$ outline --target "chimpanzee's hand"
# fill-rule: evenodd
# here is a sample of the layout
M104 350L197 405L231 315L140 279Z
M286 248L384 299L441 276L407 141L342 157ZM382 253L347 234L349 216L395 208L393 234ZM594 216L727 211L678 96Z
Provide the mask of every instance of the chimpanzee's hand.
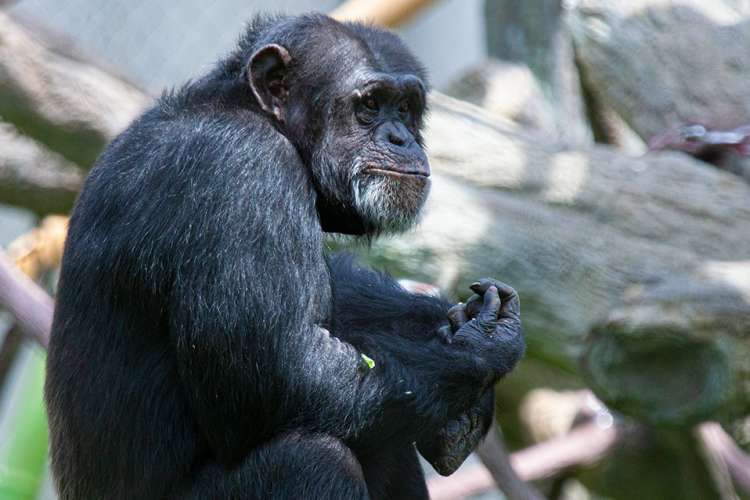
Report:
M494 411L494 389L490 386L482 395L478 403L456 419L449 422L435 434L426 436L417 442L418 451L433 467L440 474L446 476L452 474L465 460L476 447L486 434L491 425Z
M470 286L475 293L466 303L455 306L447 312L451 327L449 332L447 327L440 332L443 339L461 348L465 348L475 355L488 370L488 382L492 383L510 371L522 357L525 348L520 319L520 304L518 296L514 289L504 283L486 277Z
M478 360L478 368L483 375L482 380L483 386L489 386L513 369L523 355L525 348L520 318L520 303L517 292L511 287L497 280L485 278L474 283L469 287L475 292L465 304L459 303L448 310L447 315L449 323L440 329L438 335L445 342L466 350Z
M475 293L465 304L457 304L447 312L450 325L446 325L439 333L442 339L449 343L456 343L457 347L465 345L492 367L487 379L488 385L475 405L456 419L449 422L435 434L420 439L416 444L420 453L441 475L450 475L458 468L486 434L491 424L494 411L494 381L512 369L523 353L524 347L520 321L520 306L517 293L509 286L493 279L484 279L470 286Z

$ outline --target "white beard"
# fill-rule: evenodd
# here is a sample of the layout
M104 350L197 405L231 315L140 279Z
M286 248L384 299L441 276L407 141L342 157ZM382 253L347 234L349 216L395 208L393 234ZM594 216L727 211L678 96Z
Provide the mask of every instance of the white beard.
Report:
M380 176L369 175L365 177L357 176L353 182L353 189L355 206L360 216L369 226L378 228L382 233L397 233L402 232L410 228L418 222L420 210L426 198L426 192L422 195L406 192L401 192L395 184L398 180ZM422 199L411 199L414 196Z

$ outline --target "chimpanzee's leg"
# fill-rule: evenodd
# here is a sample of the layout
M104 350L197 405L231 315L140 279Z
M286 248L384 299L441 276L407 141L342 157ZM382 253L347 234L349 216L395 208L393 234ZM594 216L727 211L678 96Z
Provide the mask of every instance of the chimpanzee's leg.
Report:
M383 445L375 457L359 458L372 500L429 500L423 471L413 444L407 443L393 446Z
M229 500L294 499L370 500L361 466L349 448L336 438L320 434L308 434L300 432L291 432L282 435L255 450L239 464L233 468L227 468L222 465L213 463L203 467L184 493L180 494L179 498L194 500L223 499Z

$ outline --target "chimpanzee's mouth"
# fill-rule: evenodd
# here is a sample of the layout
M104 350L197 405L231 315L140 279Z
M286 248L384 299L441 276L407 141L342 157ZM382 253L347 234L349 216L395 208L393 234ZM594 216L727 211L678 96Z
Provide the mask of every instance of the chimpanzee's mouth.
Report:
M386 175L396 177L419 177L428 178L430 175L429 167L424 167L420 165L416 165L414 166L408 166L396 169L397 168L390 169L371 167L366 168L364 172L380 175Z

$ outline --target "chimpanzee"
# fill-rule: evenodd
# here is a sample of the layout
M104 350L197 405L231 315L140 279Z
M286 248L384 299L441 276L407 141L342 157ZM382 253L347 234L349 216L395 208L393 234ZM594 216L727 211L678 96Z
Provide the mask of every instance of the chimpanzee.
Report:
M493 404L491 385L514 366L524 351L517 296L509 286L487 278L472 285L476 295L465 305L453 306L443 299L408 293L390 278L356 264L351 258L324 254L325 231L373 237L380 233L400 231L414 223L429 191L429 168L420 136L427 88L424 70L394 34L362 24L340 23L320 14L297 17L262 17L251 22L235 50L201 78L165 95L107 147L88 177L72 215L62 267L47 368L46 400L50 419L52 467L61 499L427 498L414 445L445 474L453 471L488 428Z

